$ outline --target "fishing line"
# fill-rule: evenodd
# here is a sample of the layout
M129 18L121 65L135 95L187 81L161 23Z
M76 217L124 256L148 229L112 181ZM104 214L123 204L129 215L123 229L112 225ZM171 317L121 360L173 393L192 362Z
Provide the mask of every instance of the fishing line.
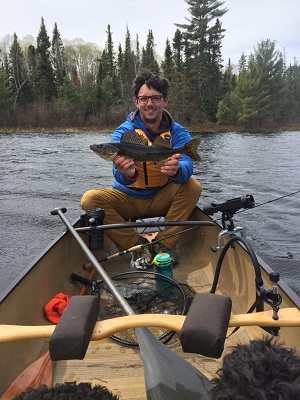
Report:
M297 191L290 193L286 195L281 196L271 200L266 201L262 203L255 205L254 207L241 210L237 211L236 214L243 212L248 211L254 208L256 208L262 206L266 204L269 204L287 197L293 196L294 195L300 193L300 190L297 190ZM162 238L161 239L152 241L151 244L154 244L158 242L159 241L163 241L163 240L189 231L193 229L197 228L197 226L195 226L184 230ZM215 222L220 221L222 221L222 217L220 217L212 220ZM295 254L294 256L297 258L298 258ZM180 244L184 243L184 241ZM185 240L189 240L189 237L188 239Z
M158 242L162 242L164 240L174 236L179 235L192 230L196 228L198 228L198 226L194 226L192 227L191 227L167 236L165 236L159 239L151 241L151 243L149 242L151 245L156 243ZM181 246L186 240L190 240L191 236L181 243ZM142 245L142 246L146 246L149 244L144 244L146 245ZM193 236L197 234L195 232L195 234Z
M272 200L267 201L256 205L251 209L256 208L262 206L266 204L269 204L282 199L285 198L292 196L296 194L300 193L300 190L297 190L297 191L290 193L286 195L281 196ZM236 212L236 213L240 213L251 210L249 209L244 209ZM300 260L300 257L295 254L292 254L292 257L298 259L296 260Z
M158 242L160 242L164 240L184 233L192 230L198 228L198 226L194 226L183 230L179 232L174 233L152 241L147 244L142 244L140 245L140 249L147 246L152 245ZM237 211L236 214L244 212L249 210L255 208L280 200L284 198L292 196L296 194L300 193L300 190L279 197L259 204L254 206L254 207L241 210ZM218 217L220 218L213 219L213 222L217 222L222 220L222 217ZM115 253L120 256L124 254L126 254L127 251L123 252ZM189 238L185 240L189 240L191 238ZM106 260L102 260L100 261L104 261ZM183 242L182 241L181 246Z
M252 208L252 209L255 208L262 206L266 204L269 204L282 199L288 197L292 196L296 194L300 193L300 190L298 190L292 193L289 193L289 194L278 197L272 200L267 201L256 205L253 207ZM239 213L244 212L250 210L250 208L246 209L245 209L237 211L236 213Z
M137 246L133 246L133 247L126 250L115 253L108 256L102 259L98 260L99 263L104 262L109 260L112 258L121 256L125 255L129 253L132 253L145 247L150 246L158 242L173 236L178 235L185 232L189 231L198 227L199 226L193 226L193 227L186 229L183 230L167 236L162 237L164 238L154 240L148 243L139 245Z

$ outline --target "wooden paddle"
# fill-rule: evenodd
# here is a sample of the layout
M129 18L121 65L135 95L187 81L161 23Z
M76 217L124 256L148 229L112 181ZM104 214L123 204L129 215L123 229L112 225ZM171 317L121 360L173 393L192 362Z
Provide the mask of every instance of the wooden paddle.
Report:
M21 393L30 387L35 388L42 384L50 386L52 382L53 368L53 363L50 357L49 351L48 351L26 368L13 382L2 396L0 400L9 400L13 399L16 395Z
M19 374L2 396L0 400L9 400L13 399L16 395L24 391L30 387L32 388L36 388L40 385L44 384L49 387L52 385L53 368L54 364L50 357L49 351L46 351L44 354L31 364L23 371ZM94 278L96 271L94 267L89 274L88 279L92 279ZM86 286L83 286L80 291L79 295L84 295L86 291ZM56 327L53 325L47 325L48 329L52 327L52 332ZM48 335L46 336L39 336L45 338L49 337ZM10 342L10 340L6 340L3 342ZM13 339L14 334L11 333ZM22 340L21 336L19 340ZM9 326L14 326L12 325L6 325ZM1 338L0 341L1 344Z
M91 340L100 340L125 329L144 327L160 327L179 332L182 327L186 317L182 315L152 314L141 314L137 315L124 316L96 322ZM229 323L229 327L244 326L285 327L295 327L300 326L300 311L297 307L280 309L278 321L273 319L273 310L247 314L243 314L231 315ZM49 338L56 327L51 325L39 326L0 325L0 343L10 342L27 339L38 338Z

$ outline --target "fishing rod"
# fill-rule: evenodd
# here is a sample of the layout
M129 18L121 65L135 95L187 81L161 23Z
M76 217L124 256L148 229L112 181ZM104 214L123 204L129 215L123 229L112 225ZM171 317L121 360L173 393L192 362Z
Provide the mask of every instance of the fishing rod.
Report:
M212 203L211 206L203 207L203 212L208 215L212 215L216 212L221 211L222 215L219 219L214 219L215 222L222 220L222 223L224 230L227 230L227 234L234 231L243 231L243 228L235 228L232 217L236 213L241 213L247 211L251 208L256 208L264 205L269 204L274 202L300 193L300 190L284 195L278 197L274 199L270 200L264 202L256 205L253 196L249 195L227 201L223 203L219 204ZM220 248L220 245L217 247Z
M94 233L98 231L100 234L105 231L111 229L137 228L175 226L185 226L192 225L192 227L184 230L180 232L178 232L162 237L158 240L154 240L148 243L136 245L125 250L118 252L97 261L102 262L107 261L112 258L125 255L139 250L147 246L151 246L156 243L190 230L200 226L216 226L216 223L213 221L149 221L129 222L116 224L98 225L94 214L93 216L89 221L91 226L87 227L81 227L75 229L77 233L89 233L91 238ZM101 237L97 236L96 240L101 240ZM103 220L103 214L99 217ZM94 248L95 251L97 248Z
M300 189L296 191L279 197L259 204L256 204L252 195L247 195L237 198L232 199L218 204L212 202L210 206L204 206L203 209L204 214L208 215L212 215L218 212L222 212L222 216L219 218L213 219L214 222L221 221L225 230L227 220L229 223L229 230L232 230L234 226L232 219L233 215L247 211L251 208L257 208L266 204L272 203L281 199L292 196L296 194L300 193Z
M247 195L237 198L229 200L225 202L219 204L213 203L209 206L203 206L203 212L207 215L212 215L217 212L226 212L231 214L244 212L251 208L256 208L282 199L300 193L300 189L296 191L276 198L271 200L269 200L259 204L256 204L252 195Z
M286 195L281 196L271 200L269 200L259 204L255 204L253 208L256 208L262 206L266 204L269 204L282 199L288 197L292 196L296 194L300 193L300 190L297 190L297 191L290 193ZM247 211L247 209L244 209L237 212L238 213L239 213Z
M140 222L126 223L126 227L124 224L114 224L90 228L90 227L77 228L76 232L86 232L92 230L105 230L113 228L118 229L134 227L160 226L191 225L195 225L190 228L162 237L158 240L154 240L148 243L134 246L122 251L117 252L102 259L98 262L104 262L116 257L122 256L139 250L145 247L175 236L181 234L185 233L194 229L201 225L208 226L215 226L218 221L231 220L234 214L244 212L257 207L300 193L300 189L292 193L278 197L278 198L256 205L252 195L248 195L232 199L220 204L213 203L209 206L203 207L204 214L211 215L220 211L223 213L222 217L215 219L212 221L180 221L174 222L174 221Z
M99 263L107 261L113 258L125 255L141 249L148 246L151 246L156 243L183 233L187 232L196 228L198 226L194 226L190 228L188 228L180 232L177 232L159 239L151 241L151 242L144 244L136 245L130 248L123 251L117 252L104 258L100 260L97 261L101 262ZM207 226L212 226L210 225L209 225Z

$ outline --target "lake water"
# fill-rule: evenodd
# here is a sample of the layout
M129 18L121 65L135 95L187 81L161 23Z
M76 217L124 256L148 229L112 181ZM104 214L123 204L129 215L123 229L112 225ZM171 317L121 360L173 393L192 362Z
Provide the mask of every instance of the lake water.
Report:
M82 194L90 188L110 186L112 180L111 165L90 151L89 144L108 142L111 134L95 133L57 133L25 134L0 134L0 211L1 225L0 262L0 292L6 288L18 275L64 228L60 219L49 214L56 207L66 207L68 220L73 221L82 213L79 203ZM300 132L284 132L273 134L249 134L227 133L199 134L201 141L199 149L203 163L195 166L194 174L201 182L204 189L199 203L205 206L213 202L221 203L227 200L249 194L253 195L257 207L237 213L234 219L237 224L246 228L247 236L258 255L270 265L300 295L300 217L299 213L300 197L300 182L299 178L300 164Z

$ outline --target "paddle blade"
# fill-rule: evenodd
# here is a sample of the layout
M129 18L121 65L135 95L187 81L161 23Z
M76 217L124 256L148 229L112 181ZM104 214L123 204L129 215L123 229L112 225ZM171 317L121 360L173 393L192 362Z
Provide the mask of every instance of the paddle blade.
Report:
M212 386L208 378L185 360L167 347L151 334L149 330L145 328L137 328L135 330L143 360L146 389L147 396L147 400L200 400L210 400L209 393Z
M49 387L50 387L52 383L53 363L50 358L50 354L48 350L47 352L26 368L13 382L4 394L2 395L1 400L9 400L13 399L16 395L26 391L29 387L33 388L37 388L39 385L44 384Z

